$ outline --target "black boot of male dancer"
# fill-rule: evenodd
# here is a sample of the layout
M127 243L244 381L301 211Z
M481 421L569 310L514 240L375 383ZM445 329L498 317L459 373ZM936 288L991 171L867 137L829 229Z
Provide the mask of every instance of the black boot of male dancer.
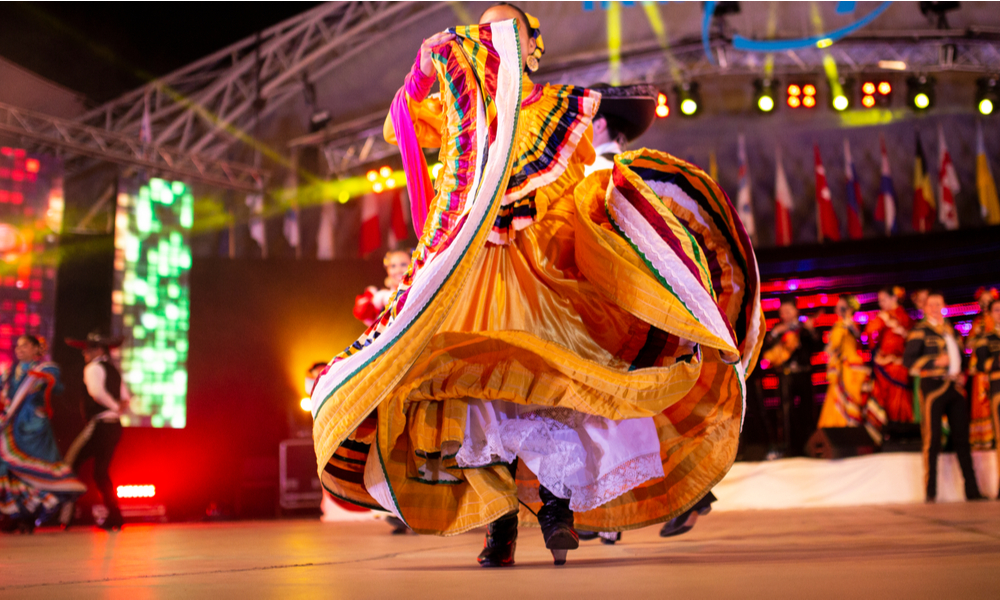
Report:
M573 528L573 513L569 507L569 500L559 498L543 486L539 486L539 495L543 504L537 515L547 548L551 550L555 565L565 565L568 550L579 548L579 536Z

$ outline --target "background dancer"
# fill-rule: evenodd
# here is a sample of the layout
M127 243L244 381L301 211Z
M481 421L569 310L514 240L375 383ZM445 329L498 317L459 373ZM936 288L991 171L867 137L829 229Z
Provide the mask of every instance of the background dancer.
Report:
M108 517L98 526L107 530L121 530L123 519L109 471L114 453L122 434L120 415L126 410L131 397L119 371L112 362L109 351L122 343L121 338L109 338L94 331L83 340L67 339L66 344L81 350L86 363L83 374L85 391L82 408L86 422L84 429L76 438L67 453L67 461L73 465L74 471L78 472L81 465L89 459L94 459L93 477L104 504L108 511ZM63 515L63 526L69 527L73 515L69 512Z
M990 384L990 401L992 424L994 431L994 439L998 441L996 448L998 469L1000 469L1000 300L994 299L989 306L988 313L992 320L994 326L993 330L978 338L978 346L974 349L975 367L979 373L987 376Z
M966 499L971 500L983 499L979 491L972 462L969 440L969 407L963 392L961 351L952 324L942 315L946 304L941 292L930 292L925 303L925 316L913 329L908 336L904 354L904 363L914 376L920 376L923 450L924 455L927 502L935 502L937 494L937 464L941 446L942 417L948 415L950 436L964 479Z
M23 335L17 339L15 350L16 362L2 378L0 385L0 436L4 441L0 445L0 528L5 532L32 533L36 525L42 524L59 512L62 505L71 504L73 499L87 490L63 460L56 444L49 419L51 415L51 395L62 391L58 366L50 362L43 362L44 348L37 336Z
M967 388L970 401L970 444L973 449L988 449L994 445L994 432L991 405L991 397L989 376L975 367L977 356L973 351L968 369L969 377ZM966 340L966 348L974 349L980 345L984 337L994 331L995 323L989 308L994 300L1000 298L997 288L988 289L981 287L975 292L975 298L980 307L980 313L974 318Z
M384 281L384 287L380 289L370 285L362 295L357 295L353 315L367 326L371 326L384 309L409 267L411 251L405 250L389 250L383 260L383 265L386 270L386 277Z
M899 300L904 297L905 291L899 287L884 287L878 293L879 313L870 320L865 329L865 333L869 336L869 342L874 349L873 363L874 379L873 395L884 410L888 421L893 422L912 423L914 419L912 388L909 382L909 373L902 361L906 338L912 326L912 321L904 308L899 305Z
M812 380L812 355L819 350L821 342L813 326L813 317L801 322L795 298L786 298L781 301L779 309L780 322L769 331L764 341L764 357L778 374L779 390L782 407L784 436L786 445L785 452L787 456L803 456L806 442L815 430L817 421L815 395Z

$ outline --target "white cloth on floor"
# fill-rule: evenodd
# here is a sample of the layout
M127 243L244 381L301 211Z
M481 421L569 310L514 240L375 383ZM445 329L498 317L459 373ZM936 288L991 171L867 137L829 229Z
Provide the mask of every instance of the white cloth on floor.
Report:
M583 512L598 507L651 479L665 476L659 452L660 444L652 417L617 421L582 413L566 408L551 408L496 401L470 400L464 441L455 458L461 467L477 467L500 462L510 463L517 457L536 475L540 483L558 497L569 498L572 511Z

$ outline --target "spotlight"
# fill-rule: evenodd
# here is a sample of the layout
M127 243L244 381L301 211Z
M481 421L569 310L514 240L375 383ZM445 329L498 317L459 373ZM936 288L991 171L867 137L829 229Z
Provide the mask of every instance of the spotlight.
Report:
M907 80L907 96L908 102L914 110L923 111L933 108L936 99L935 86L935 81L933 78L923 75L911 77Z
M379 175L384 178L387 178L391 176L393 171L389 166L382 166L379 171Z
M443 164L439 162L434 164L431 168L431 174L433 179L437 179L439 177L440 173L443 168Z
M378 177L378 172L374 170L371 170L367 172L366 177L369 182L375 182Z
M116 489L116 496L120 499L147 498L151 498L155 497L156 491L154 485L119 485Z
M888 81L884 80L878 81L870 80L863 82L861 87L862 95L861 102L864 107L868 108L872 108L877 105L884 106L890 106L891 102L892 84Z
M300 401L299 405L302 410L307 412L311 412L312 407L312 403L311 398L307 397L303 397Z
M396 183L395 179L391 178L390 178L386 180L385 184L388 189L393 189L396 187Z
M852 100L855 96L855 80L847 78L840 78L836 81L831 81L831 105L836 111L841 112L851 108Z
M756 80L754 83L754 91L757 107L761 112L768 113L772 111L775 107L775 89L777 85L774 81L767 79L763 80Z
M786 92L787 96L786 103L789 107L794 109L802 107L809 109L816 107L816 98L817 90L815 85L811 83L791 83L786 88Z
M668 117L670 113L670 109L668 104L668 100L667 95L661 92L657 96L657 102L656 113L657 117L662 118Z
M1000 89L998 89L998 78L994 76L977 79L977 85L976 102L979 112L984 116L992 114L995 107L1000 99Z
M677 94L681 99L680 106L680 110L683 115L689 117L695 116L700 110L701 99L698 90L698 82L689 82L677 87Z
M384 190L384 186L381 182L377 182L373 184L372 188L375 193L380 193Z

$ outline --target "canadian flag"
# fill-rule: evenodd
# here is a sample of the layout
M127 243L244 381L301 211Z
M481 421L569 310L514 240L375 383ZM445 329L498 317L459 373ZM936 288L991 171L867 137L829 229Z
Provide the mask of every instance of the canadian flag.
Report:
M938 202L939 221L949 230L953 230L959 228L959 223L955 199L960 189L959 181L946 145L942 127L939 124L938 129L939 147Z
M382 246L382 239L379 218L378 196L372 192L361 197L361 225L359 239L359 254L364 257L377 250Z
M828 240L838 241L840 237L839 224L832 203L832 196L828 186L824 167L822 163L818 144L814 144L814 150L816 185L818 239L821 243Z
M396 249L410 237L407 216L408 211L404 210L404 202L409 202L405 191L401 189L397 189L387 195L391 202L391 226L389 234L389 248Z
M791 215L793 207L791 192L785 172L783 168L780 148L777 149L776 156L775 213L776 220L775 239L776 245L787 246L792 243L792 236Z

